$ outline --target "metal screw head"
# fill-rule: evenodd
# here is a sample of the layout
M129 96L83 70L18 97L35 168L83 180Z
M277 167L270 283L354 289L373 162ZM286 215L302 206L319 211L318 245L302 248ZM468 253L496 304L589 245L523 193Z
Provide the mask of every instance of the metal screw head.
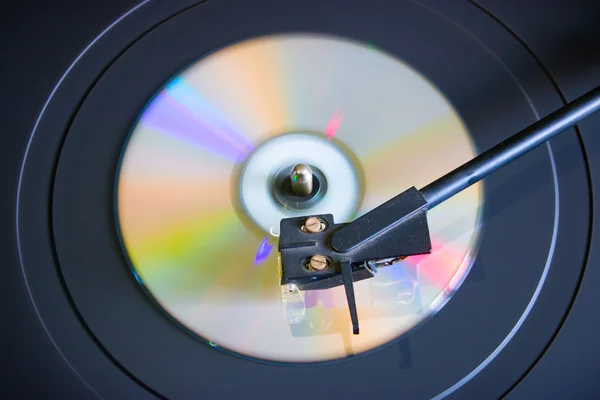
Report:
M305 230L311 233L315 233L319 232L323 230L323 225L319 219L315 217L310 217L305 221L304 226Z
M324 256L320 255L315 255L311 257L309 264L311 268L317 271L321 271L327 268L328 264L327 260Z

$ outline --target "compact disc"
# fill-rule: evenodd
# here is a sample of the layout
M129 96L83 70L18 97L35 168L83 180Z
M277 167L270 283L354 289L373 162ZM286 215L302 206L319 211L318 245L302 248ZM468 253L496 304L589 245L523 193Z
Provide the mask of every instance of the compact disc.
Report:
M277 244L280 218L321 213L333 213L336 222L345 222L363 214L413 185L419 188L475 156L468 131L450 103L428 80L408 65L366 44L319 35L278 35L248 40L211 53L169 80L142 112L126 143L118 173L116 206L120 235L134 275L154 302L181 327L218 348L246 357L274 362L323 362L364 353L408 333L439 311L461 284L469 270L477 247L479 211L483 200L479 183L428 213L434 253L416 257L380 269L375 278L355 283L361 335L353 335L343 287L301 293L294 303L283 300L279 280ZM322 177L323 195L302 207L290 206L275 195L278 179L299 162L312 166Z

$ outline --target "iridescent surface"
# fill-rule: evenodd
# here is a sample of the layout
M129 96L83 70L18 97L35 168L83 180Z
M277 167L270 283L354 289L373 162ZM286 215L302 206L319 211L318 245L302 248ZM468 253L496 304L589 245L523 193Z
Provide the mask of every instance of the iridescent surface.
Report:
M412 68L366 45L334 38L309 35L288 35L259 38L239 43L209 55L173 79L149 104L132 131L121 162L117 187L118 222L124 246L139 281L165 312L187 329L216 347L250 357L279 362L320 362L369 351L409 331L439 310L461 283L470 267L477 242L478 209L481 201L481 187L477 184L428 213L433 245L432 255L414 257L380 270L376 278L355 284L361 332L353 336L343 288L304 293L304 304L295 304L292 310L282 304L278 270L277 231L256 225L240 204L241 171L254 150L269 139L292 132L317 132L317 138L339 148L356 170L355 184L362 186L353 215L344 215L346 220L363 214L412 185L420 188L475 155L468 135L459 117L442 95ZM328 181L335 185L335 176L327 176ZM255 157L254 164L260 166L261 159ZM256 191L264 190L264 182Z

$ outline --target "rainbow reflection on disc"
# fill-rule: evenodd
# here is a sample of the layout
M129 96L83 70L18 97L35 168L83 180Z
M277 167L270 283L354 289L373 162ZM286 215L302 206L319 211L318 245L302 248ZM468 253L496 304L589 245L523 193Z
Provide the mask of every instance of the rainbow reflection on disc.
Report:
M208 55L168 82L143 111L128 140L120 165L117 189L117 213L122 242L136 277L153 299L172 319L211 345L247 357L278 362L318 362L343 358L376 348L408 332L439 311L462 282L470 268L477 244L479 208L482 200L480 184L473 186L428 213L433 249L432 255L413 257L381 269L375 278L355 283L361 335L353 335L343 287L301 293L303 300L284 304L280 290L277 245L279 218L330 212L338 222L350 221L412 186L420 188L474 156L471 140L457 113L438 90L409 66L367 45L326 36L304 35L279 35L248 40ZM322 199L302 211L277 201L270 191L277 174L296 163L306 163L318 169L326 179L327 189Z

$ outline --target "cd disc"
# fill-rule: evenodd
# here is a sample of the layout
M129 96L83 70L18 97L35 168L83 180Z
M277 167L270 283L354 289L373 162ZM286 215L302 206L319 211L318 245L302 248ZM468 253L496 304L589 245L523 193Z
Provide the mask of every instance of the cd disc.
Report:
M117 217L122 243L136 278L157 305L184 329L218 348L246 357L273 362L322 362L364 353L412 331L442 308L467 275L478 243L478 221L482 198L480 184L473 186L428 213L433 247L432 255L413 257L380 269L375 277L355 284L361 335L353 335L343 286L323 291L299 292L292 302L281 294L277 248L280 218L331 212L337 222L345 222L363 214L411 186L419 188L473 157L475 153L465 125L442 93L408 65L370 46L333 37L310 35L279 35L248 40L212 53L187 68L167 83L145 108L131 132L120 163L116 194ZM320 195L303 204L284 201L277 193L280 179L299 163L312 166L320 178Z

